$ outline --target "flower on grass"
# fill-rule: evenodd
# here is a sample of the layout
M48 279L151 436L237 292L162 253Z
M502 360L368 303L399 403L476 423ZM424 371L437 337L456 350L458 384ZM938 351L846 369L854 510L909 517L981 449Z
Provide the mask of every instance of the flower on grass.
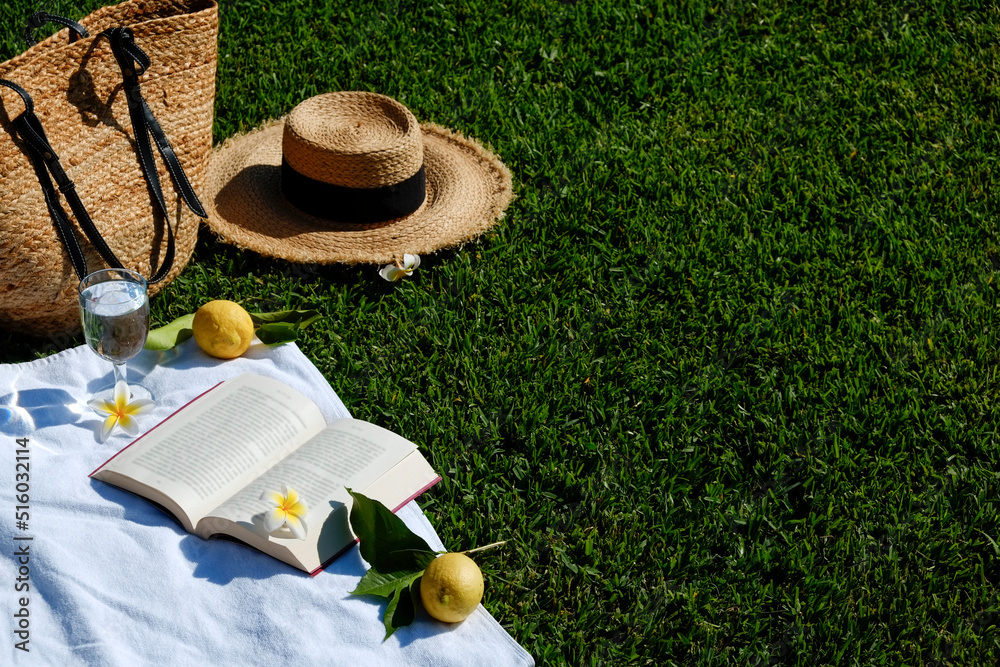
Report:
M380 276L387 281L397 282L403 278L411 275L420 265L420 259L419 255L409 254L404 254L402 265L397 260L395 263L384 266L379 272Z
M308 510L306 503L299 498L295 490L282 485L281 491L265 491L259 499L269 501L275 506L264 515L264 529L271 534L286 525L297 539L304 540L307 534L307 527L304 520Z
M116 425L120 426L125 433L131 436L139 435L139 426L137 421L134 417L151 411L155 406L154 400L146 399L137 399L129 402L130 393L127 384L123 381L118 381L115 386L112 401L101 399L93 399L87 405L100 414L106 416L102 425L99 441L104 442Z

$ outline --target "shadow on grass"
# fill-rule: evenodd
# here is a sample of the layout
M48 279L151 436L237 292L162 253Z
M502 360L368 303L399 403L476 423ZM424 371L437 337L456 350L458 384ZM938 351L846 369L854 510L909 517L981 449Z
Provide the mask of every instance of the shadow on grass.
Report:
M184 309L192 311L208 300L226 298L235 300L233 281L250 276L264 286L254 302L243 304L250 310L262 312L323 306L321 302L330 298L331 287L339 288L348 302L370 306L380 302L399 288L399 284L383 280L378 273L381 266L374 264L302 264L265 256L220 242L206 227L202 227L194 253L189 263L177 278L178 290L168 286L151 300L155 309L166 301L169 305L172 293L189 290L194 283L199 300L182 305ZM32 334L3 330L0 324L0 363L17 363L45 357L85 343L82 334ZM443 249L433 254L421 256L421 267L407 281L419 282L428 273L455 261L463 249ZM153 322L153 327L165 324L173 317L168 317L164 322ZM213 270L221 273L213 277L208 272Z
M203 263L231 267L230 276L253 274L262 277L282 278L295 283L321 283L343 287L354 287L360 289L362 294L373 299L379 299L392 292L396 284L383 279L377 274L382 265L376 264L332 264L298 263L243 250L218 240L210 231L203 227L200 231L198 241L191 264ZM421 255L421 266L413 277L418 277L421 273L451 261L462 252L461 248L439 250L432 254Z
M84 343L83 334L68 334L34 335L0 329L0 363L17 363L46 357L63 350Z

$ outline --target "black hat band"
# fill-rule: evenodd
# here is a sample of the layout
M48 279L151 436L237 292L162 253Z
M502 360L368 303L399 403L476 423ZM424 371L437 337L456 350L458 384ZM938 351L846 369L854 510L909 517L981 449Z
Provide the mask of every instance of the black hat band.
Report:
M399 183L375 188L353 188L325 183L299 173L283 157L281 169L281 189L288 202L305 213L324 219L342 223L355 224L379 223L406 216L416 211L423 204L426 194L426 179L424 165L412 176Z

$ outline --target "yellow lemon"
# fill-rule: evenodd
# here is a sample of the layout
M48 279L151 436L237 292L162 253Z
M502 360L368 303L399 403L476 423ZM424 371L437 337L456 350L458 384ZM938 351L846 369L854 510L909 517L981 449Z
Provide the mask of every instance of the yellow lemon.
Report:
M477 564L465 554L452 552L441 555L431 562L423 574L420 583L420 594L424 607L431 616L438 620L452 623L461 621L474 611L481 601L484 590L484 583L481 571Z
M227 359L238 357L248 349L254 334L254 324L249 314L237 303L227 300L213 300L201 306L195 313L192 324L193 335L200 348L209 355L220 358Z

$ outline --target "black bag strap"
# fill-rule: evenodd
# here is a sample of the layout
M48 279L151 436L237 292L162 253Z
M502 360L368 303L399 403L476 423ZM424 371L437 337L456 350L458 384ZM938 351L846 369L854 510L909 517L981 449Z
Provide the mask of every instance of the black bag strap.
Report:
M97 37L108 39L123 76L123 86L129 111L139 163L157 205L163 213L167 231L167 245L161 266L146 280L150 285L162 281L172 268L175 254L175 240L170 215L155 165L150 136L156 145L182 199L189 209L201 218L206 218L207 214L166 136L141 93L139 78L150 66L150 59L135 42L133 31L126 27L116 27L101 32ZM65 173L33 109L33 102L29 94L15 83L1 79L2 84L16 91L25 102L26 111L13 121L14 129L23 141L45 196L47 207L59 234L69 253L77 274L82 278L86 275L86 263L78 241L59 201L52 183L53 177L66 198L82 229L108 265L114 268L124 268L95 226L75 190L75 186ZM83 26L63 17L45 12L37 12L29 18L23 34L30 47L35 43L32 31L51 21L71 28L71 40L90 35Z
M40 11L33 14L27 19L27 23L23 30L23 36L29 47L38 43L34 36L34 31L51 22L59 24L70 29L71 33L70 38L71 43L81 37L89 37L89 32L80 24L66 18L43 11Z
M32 98L22 87L7 79L0 79L0 84L15 91L22 98L26 110L11 121L14 130L31 162L42 189L49 214L55 225L58 234L68 252L75 271L81 279L87 275L87 265L82 249L70 222L60 203L53 180L66 199L84 232L94 245L103 259L113 268L123 268L122 264L111 250L92 221L77 193L75 185L63 169L56 153L49 142L40 121L34 111Z
M107 38L122 72L125 92L141 167L159 205L168 221L170 216L155 167L150 141L152 137L173 179L178 192L189 209L201 218L208 218L204 208L189 181L171 145L141 93L139 78L151 64L149 58L135 42L133 32L128 27L117 27L100 32L99 37Z

